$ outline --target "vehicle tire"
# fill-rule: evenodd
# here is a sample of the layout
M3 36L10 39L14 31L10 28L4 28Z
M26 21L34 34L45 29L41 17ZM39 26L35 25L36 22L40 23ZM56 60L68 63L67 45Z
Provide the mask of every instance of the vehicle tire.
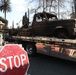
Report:
M55 37L63 39L68 39L69 37L68 32L64 30L57 30L56 32L55 30L54 37Z
M25 49L29 56L33 56L36 55L36 48L35 44L29 43L27 43L25 47Z

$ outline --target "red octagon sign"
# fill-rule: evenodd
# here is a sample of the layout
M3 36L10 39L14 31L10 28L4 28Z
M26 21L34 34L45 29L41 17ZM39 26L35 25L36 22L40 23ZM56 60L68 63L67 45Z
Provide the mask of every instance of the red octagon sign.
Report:
M29 66L29 63L28 56L25 50L23 48L22 50L22 46L21 48L18 44L9 44L5 45L2 49L1 51L0 49L0 75L25 75Z

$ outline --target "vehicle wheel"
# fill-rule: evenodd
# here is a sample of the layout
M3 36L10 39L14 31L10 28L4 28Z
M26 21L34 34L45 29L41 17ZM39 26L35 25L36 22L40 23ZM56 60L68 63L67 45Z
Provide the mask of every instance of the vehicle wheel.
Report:
M59 30L54 33L54 37L65 39L68 39L69 37L67 32L63 30Z
M36 55L36 48L35 44L32 44L28 43L27 45L26 43L25 49L29 56L32 56Z

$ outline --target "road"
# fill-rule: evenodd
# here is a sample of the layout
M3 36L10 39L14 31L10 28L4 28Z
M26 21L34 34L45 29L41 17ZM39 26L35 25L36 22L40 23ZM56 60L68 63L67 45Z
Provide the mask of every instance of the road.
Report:
M29 57L30 65L28 72L28 74L33 75L76 75L76 62L72 62L70 61L64 60L57 58L52 57L44 55L38 54L37 56L33 57Z

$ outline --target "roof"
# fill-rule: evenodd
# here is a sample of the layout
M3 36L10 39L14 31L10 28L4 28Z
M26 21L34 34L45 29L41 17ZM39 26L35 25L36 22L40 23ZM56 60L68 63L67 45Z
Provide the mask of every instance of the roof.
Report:
M41 12L43 13L38 13L35 15L41 14L39 15L43 17L44 14L46 14L48 18L51 17L56 17L56 18L58 17L54 14L46 12Z

